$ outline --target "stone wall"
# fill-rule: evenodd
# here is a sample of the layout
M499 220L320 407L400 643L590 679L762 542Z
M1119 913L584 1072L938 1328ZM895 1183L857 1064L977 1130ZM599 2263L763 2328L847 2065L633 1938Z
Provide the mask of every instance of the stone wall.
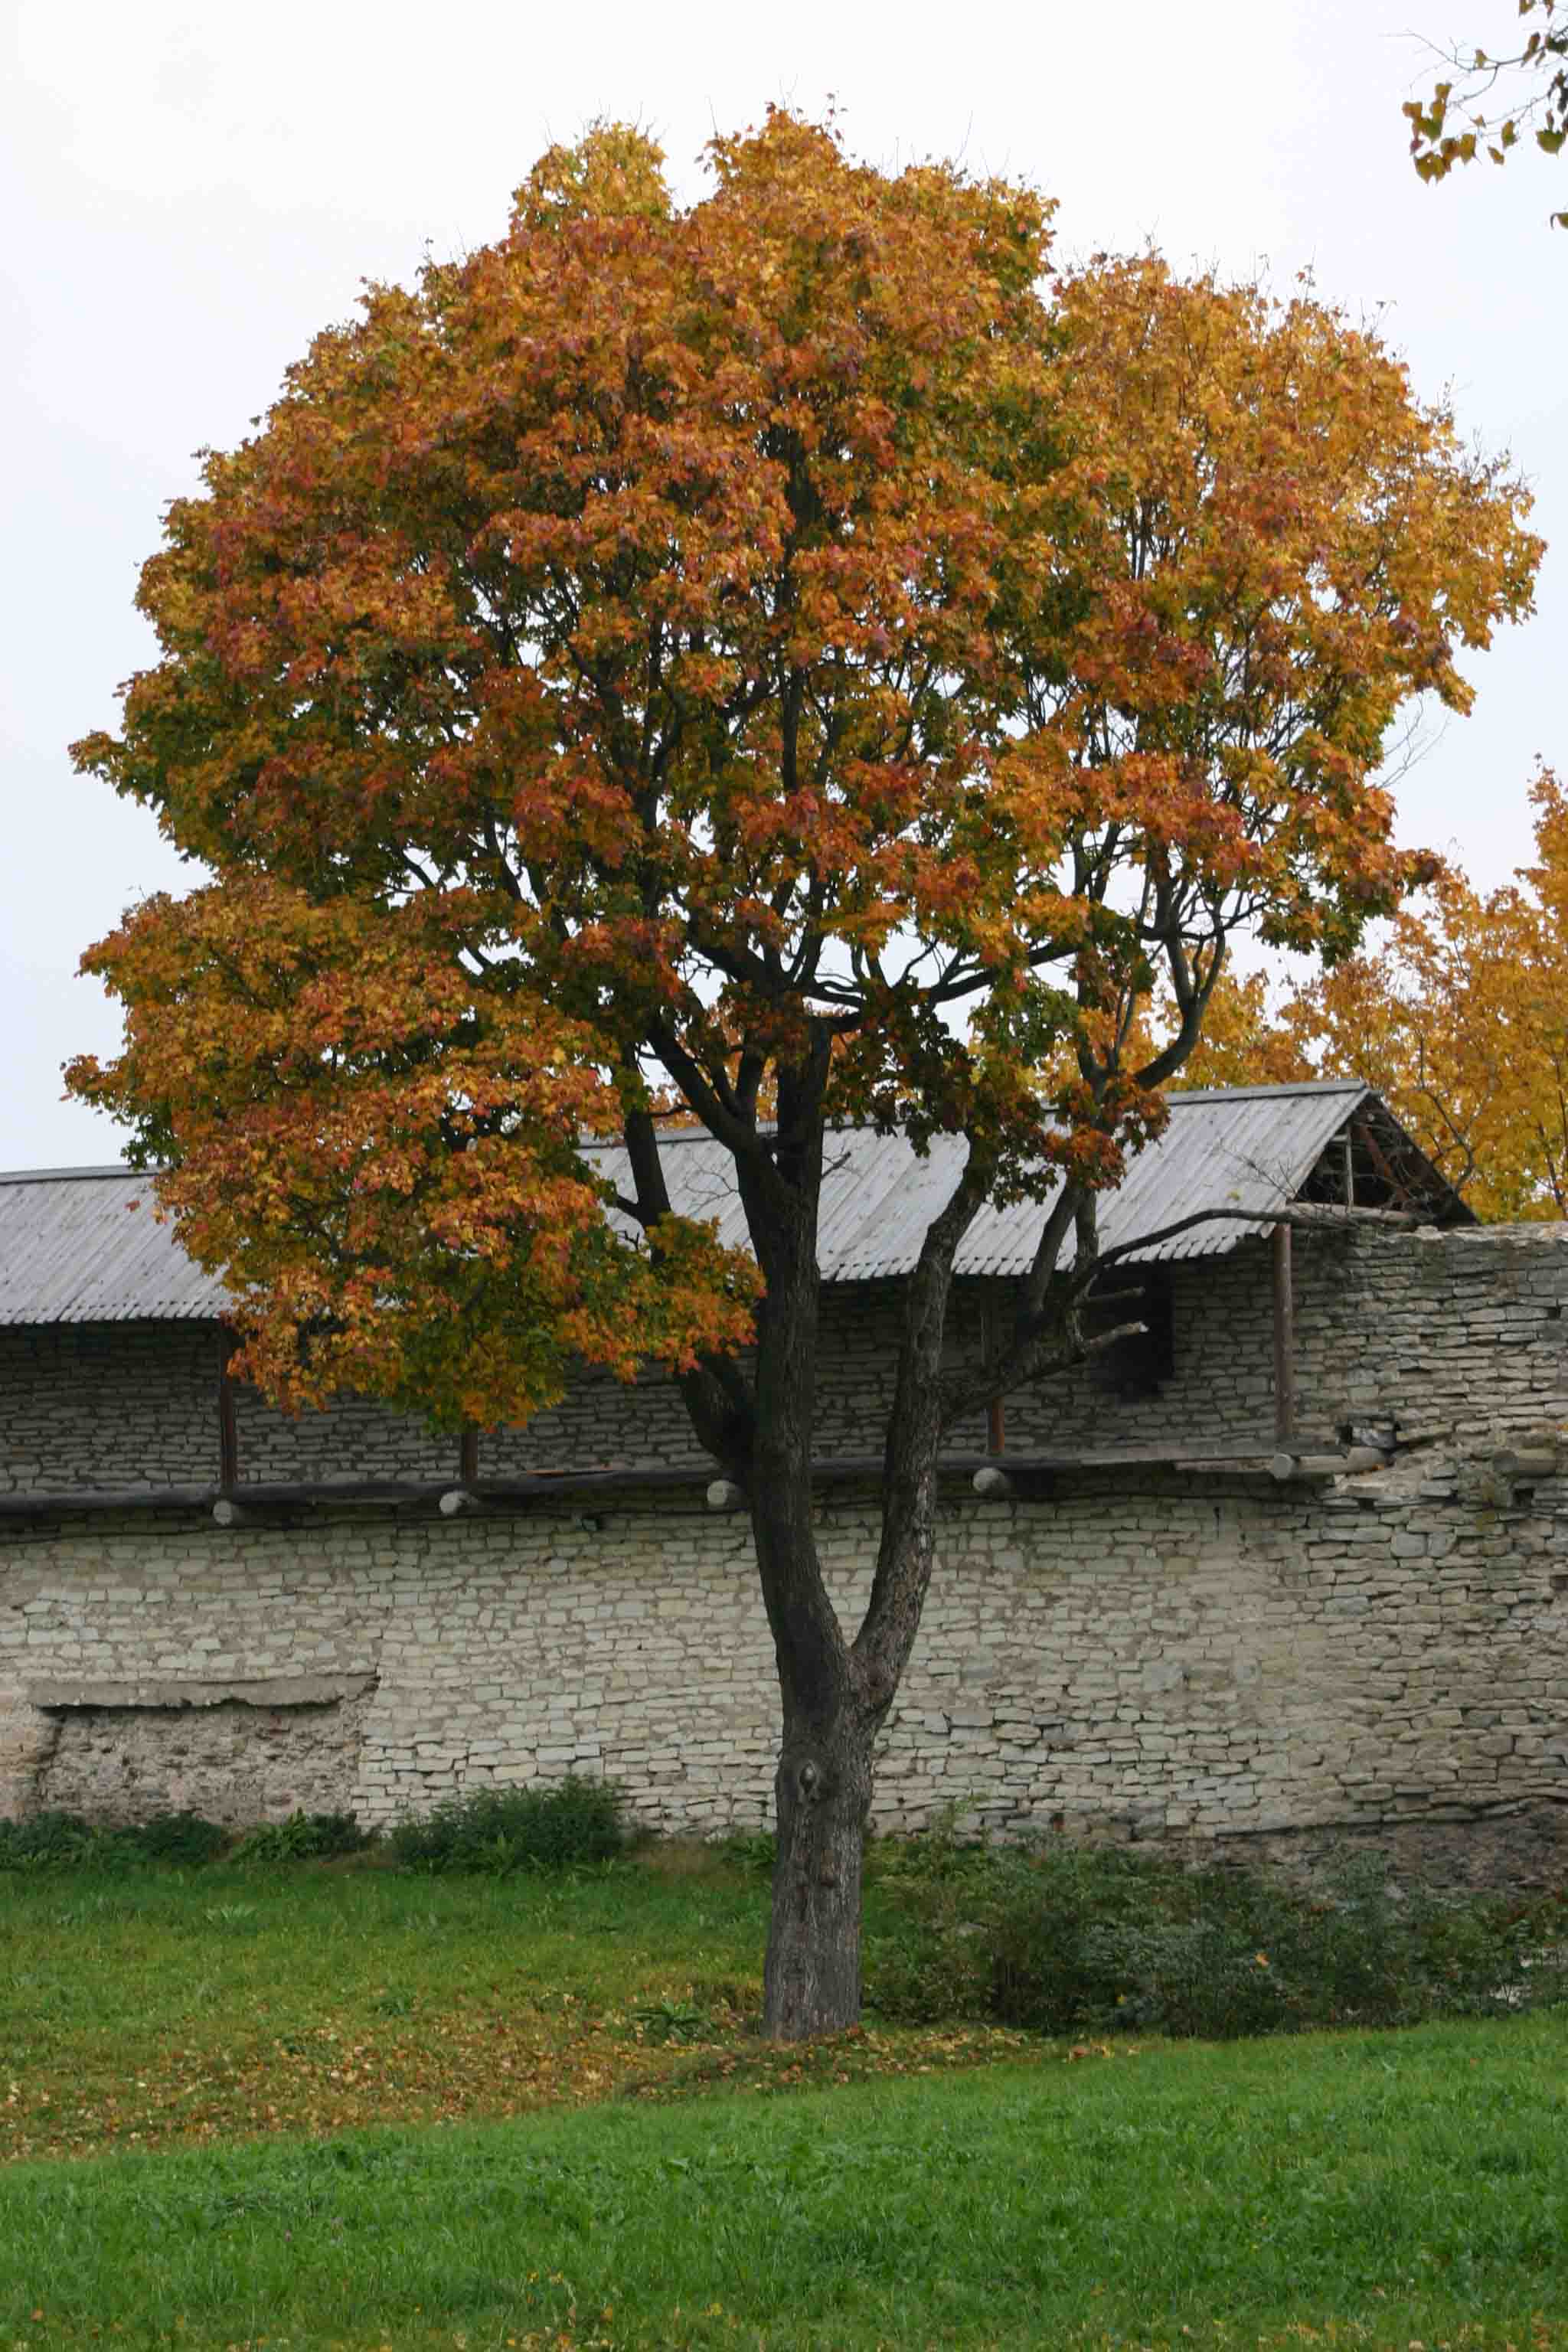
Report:
M1401 1841L1454 1873L1540 1874L1568 1864L1568 1463L1522 1486L1492 1459L1506 1439L1556 1447L1568 1414L1568 1246L1556 1230L1314 1243L1298 1260L1299 1381L1307 1425L1326 1435L1348 1412L1397 1420L1409 1442L1388 1471L1310 1488L1228 1475L1065 1473L1050 1500L984 1505L953 1481L942 1504L938 1567L913 1662L880 1746L876 1819L913 1828L956 1803L973 1827L1278 1844L1342 1833ZM342 1807L381 1822L472 1787L600 1772L624 1783L637 1819L689 1832L754 1826L769 1814L777 1712L771 1653L743 1521L708 1513L696 1487L454 1520L340 1507L221 1531L202 1513L72 1517L8 1528L0 1538L0 1811L58 1802L112 1817L183 1803L229 1820ZM1009 1445L1025 1451L1147 1434L1164 1412L1171 1435L1269 1433L1265 1320L1246 1252L1176 1269L1175 1373L1163 1396L1140 1403L1044 1389L1008 1402ZM33 1402L17 1368L92 1364L68 1347L6 1349L12 1484L47 1485L43 1437L75 1430L79 1475L103 1461L186 1478L181 1429L161 1435L160 1413L200 1398L212 1364L193 1333L129 1330L132 1388L96 1390L98 1421ZM869 1289L837 1323L828 1398L847 1452L870 1450L892 1300ZM574 1464L657 1450L635 1410L666 1390L575 1397L549 1442ZM818 1514L825 1568L848 1617L863 1603L875 1545L873 1496L847 1488L824 1494ZM311 1425L362 1437L361 1409Z
M80 1487L131 1489L216 1482L219 1470L216 1402L219 1339L213 1326L192 1324L120 1323L0 1328L0 1493L37 1493Z
M1293 1297L1298 1426L1305 1440L1331 1442L1348 1420L1396 1423L1407 1432L1448 1425L1465 1442L1568 1413L1568 1226L1555 1224L1401 1233L1363 1228L1338 1236L1294 1236ZM1119 1398L1110 1376L1067 1375L1036 1384L1006 1401L1007 1445L1023 1452L1071 1446L1272 1439L1272 1331L1268 1244L1258 1240L1222 1257L1175 1262L1171 1270L1174 1372L1155 1397ZM984 1433L978 1420L954 1438L981 1451Z
M160 1812L189 1811L230 1826L349 1808L356 1781L372 1677L359 1677L337 1684L318 1676L292 1688L285 1679L246 1691L174 1682L162 1696L103 1688L85 1698L76 1687L47 1696L60 1703L37 1706L45 1723L32 1767L37 1803L110 1822L137 1822Z
M1302 1494L1251 1481L1074 1479L1054 1502L994 1507L955 1496L943 1510L940 1562L914 1659L880 1747L876 1820L916 1828L955 1803L973 1828L1207 1839L1443 1823L1556 1808L1568 1827L1568 1477L1541 1482L1527 1503L1500 1507L1480 1465L1434 1455L1354 1488ZM585 1526L565 1514L448 1522L341 1516L298 1528L161 1529L132 1521L36 1528L14 1546L0 1622L0 1687L12 1695L6 1805L65 1802L114 1818L177 1801L227 1820L343 1806L380 1822L474 1787L588 1772L622 1780L639 1820L704 1833L767 1819L776 1719L770 1648L743 1528L649 1493ZM822 1553L837 1598L851 1615L865 1596L874 1530L869 1500L843 1499L821 1512Z

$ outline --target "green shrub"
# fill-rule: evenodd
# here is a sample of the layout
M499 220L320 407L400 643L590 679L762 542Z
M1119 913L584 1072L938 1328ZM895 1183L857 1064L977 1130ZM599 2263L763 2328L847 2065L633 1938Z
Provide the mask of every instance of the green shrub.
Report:
M1314 1893L1238 1870L1186 1871L1167 1858L1066 1843L994 1850L939 1840L924 1853L916 1841L871 1851L867 1956L867 2002L886 2018L915 2023L966 2014L1062 2035L1117 2029L1219 2039L1324 2024L1391 2024L1543 2006L1568 1994L1568 1897L1549 1897L1531 1906L1393 1891L1377 1858L1357 1858Z
M775 1865L777 1846L775 1832L760 1829L752 1832L733 1831L717 1842L720 1854L731 1867L750 1876L771 1881Z
M374 1833L363 1828L352 1813L343 1811L306 1813L298 1810L281 1822L258 1824L244 1834L233 1851L236 1863L271 1865L354 1853L373 1842Z
M147 1860L182 1866L199 1866L216 1859L226 1847L230 1834L223 1827L190 1811L158 1815L118 1833L137 1855Z
M46 1811L17 1821L0 1821L0 1871L28 1871L78 1866L101 1859L101 1847L112 1839L112 1832L96 1829L79 1817L61 1811Z
M709 2014L694 2002L666 1997L634 2009L632 2014L647 2042L655 2044L690 2043L710 2029Z
M607 1859L623 1849L622 1791L613 1783L573 1778L544 1787L484 1790L443 1803L428 1815L398 1822L388 1834L392 1853L405 1867L427 1872L465 1871L500 1874L521 1869L552 1869Z
M192 1867L210 1861L225 1849L229 1838L222 1828L190 1811L153 1815L142 1823L116 1827L90 1823L79 1815L51 1809L16 1822L0 1822L0 1870L79 1869L112 1870L150 1863Z
M960 1842L951 1815L921 1836L874 1841L868 1846L866 1870L865 1997L868 2008L893 2021L928 2024L954 2016L985 2017L993 2008L994 1958L1005 1887L1020 1862L1015 1851Z

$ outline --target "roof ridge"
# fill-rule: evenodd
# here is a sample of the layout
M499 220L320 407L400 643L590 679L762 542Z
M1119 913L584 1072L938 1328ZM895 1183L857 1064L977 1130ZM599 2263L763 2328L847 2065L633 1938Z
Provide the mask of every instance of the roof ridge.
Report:
M1237 1087L1173 1089L1166 1097L1172 1111L1191 1105L1295 1096L1375 1092L1363 1081L1352 1078L1329 1078ZM100 1181L116 1178L154 1180L163 1171L157 1168L137 1169L121 1160L114 1162L0 1171L0 1185L72 1181ZM718 1141L707 1128L699 1125L658 1130L659 1145ZM881 1129L873 1121L830 1121L826 1133L895 1134L900 1130ZM586 1134L580 1139L584 1145L602 1150L624 1149L624 1138L615 1135ZM771 1123L763 1123L761 1132L773 1132Z
M0 1185L33 1183L53 1181L81 1181L121 1177L149 1181L160 1171L136 1169L123 1162L116 1162L0 1171Z
M1172 1110L1186 1104L1339 1093L1364 1095L1375 1093L1376 1089L1358 1078L1329 1078L1233 1087L1173 1089L1166 1097Z

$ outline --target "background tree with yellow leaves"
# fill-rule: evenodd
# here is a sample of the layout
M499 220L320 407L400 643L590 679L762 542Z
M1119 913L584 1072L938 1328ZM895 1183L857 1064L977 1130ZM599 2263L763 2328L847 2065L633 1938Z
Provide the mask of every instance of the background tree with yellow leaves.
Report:
M1508 885L1482 897L1458 868L1448 867L1388 922L1384 941L1285 990L1272 989L1263 972L1224 977L1213 992L1204 1036L1178 1082L1187 1087L1291 1082L1311 1077L1356 1076L1381 1091L1447 1178L1484 1219L1568 1217L1568 801L1553 772L1542 768L1534 782L1536 858Z

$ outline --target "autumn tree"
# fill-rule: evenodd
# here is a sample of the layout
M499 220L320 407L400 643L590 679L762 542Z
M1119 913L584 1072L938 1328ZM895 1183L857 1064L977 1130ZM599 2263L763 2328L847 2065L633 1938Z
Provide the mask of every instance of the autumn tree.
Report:
M1417 690L1467 706L1454 653L1527 608L1537 551L1507 471L1474 457L1376 340L1316 303L1173 276L1152 257L1047 277L1047 207L1030 190L926 163L890 176L847 160L832 131L774 113L761 131L713 142L710 193L678 207L647 140L613 128L542 158L496 245L367 296L355 321L321 334L251 441L206 459L204 493L175 503L140 588L163 657L126 690L122 730L79 745L79 762L147 805L211 880L140 907L86 961L124 1000L124 1054L72 1083L129 1120L191 1253L229 1275L249 1373L287 1403L352 1387L458 1422L516 1422L559 1395L575 1360L668 1369L711 1459L745 1491L781 1688L777 1871L764 1983L768 2030L796 2037L857 2016L861 1853L876 1738L912 1648L936 1549L936 1465L944 1431L989 1394L1085 1355L1096 1195L1164 1114L1160 1090L1192 1049L1234 931L1337 953L1426 870L1390 845L1390 801L1373 779L1392 716ZM967 1139L967 1160L907 1279L871 1598L858 1627L839 1623L818 1562L811 1489L824 1130L846 1119ZM943 1363L955 1250L985 1202L1038 1201L1039 1239L1005 1347L982 1376ZM659 1114L678 1104L730 1153L752 1244L742 1256L669 1212ZM623 1139L632 1174L613 1202L582 1147L587 1133ZM1170 1034L1130 1054L1157 969L1178 1007Z
M1411 126L1411 151L1416 172L1425 181L1440 181L1457 167L1484 155L1498 166L1505 163L1524 134L1545 154L1558 156L1568 140L1568 0L1517 0L1516 21L1521 27L1498 52L1469 45L1442 51L1447 71L1423 100L1406 101L1403 110ZM1552 225L1568 227L1568 208L1551 215Z
M1375 943L1293 987L1271 992L1261 971L1238 983L1227 973L1215 990L1203 1039L1181 1075L1183 1083L1245 1084L1317 1076L1356 1076L1380 1091L1446 1178L1485 1219L1568 1217L1568 802L1554 773L1543 768L1534 782L1536 858L1507 885L1483 897L1458 867L1446 867L1418 898L1399 909Z

